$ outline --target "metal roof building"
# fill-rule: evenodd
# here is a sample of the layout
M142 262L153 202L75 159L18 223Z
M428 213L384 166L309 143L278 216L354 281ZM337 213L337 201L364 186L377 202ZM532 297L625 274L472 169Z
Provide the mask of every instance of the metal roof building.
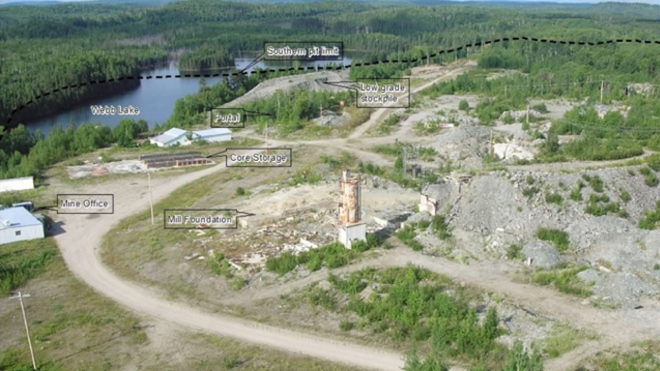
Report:
M25 190L34 189L34 177L24 177L22 178L17 178L0 180L0 192L4 192Z
M150 142L160 147L170 146L178 143L182 145L187 141L186 135L188 132L184 130L176 128L173 128L160 135L154 138L150 139Z
M157 137L150 139L150 142L160 147L166 147L178 144L183 146L191 144L195 140L202 140L208 142L213 142L228 141L232 139L231 132L228 128L213 128L195 131L188 131L176 128L172 128ZM191 132L191 136L187 134ZM192 141L188 138L191 137Z
M45 237L44 226L42 222L35 217L23 207L14 207L0 210L0 244L6 244L21 241L36 239Z

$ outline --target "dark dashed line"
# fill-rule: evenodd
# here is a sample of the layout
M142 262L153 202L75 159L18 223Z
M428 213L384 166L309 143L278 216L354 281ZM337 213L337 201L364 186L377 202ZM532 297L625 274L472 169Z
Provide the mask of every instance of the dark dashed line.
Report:
M317 67L310 66L306 67L298 67L284 68L277 70L273 69L247 72L248 71L217 74L172 75L138 76L130 76L115 78L104 80L95 80L67 86L63 86L37 96L32 100L14 109L6 121L9 126L14 115L25 108L44 97L63 90L71 89L89 85L126 80L145 79L182 78L217 77L221 76L226 77L253 74L257 73L261 74L292 71L319 70L332 70L332 67ZM529 38L524 36L519 37L503 38L469 44L452 49L441 50L436 53L409 60L401 60L402 63L412 63L441 55L447 53L452 53L458 51L474 46L488 45L501 42L525 40L544 43L568 45L589 45L589 46L618 43L660 44L660 40L653 41L649 40L631 39L619 39L595 42L553 40L533 38ZM374 62L357 63L353 65L345 65L336 67L335 70L348 69L355 67L368 66L391 63L399 63L399 60L386 60Z

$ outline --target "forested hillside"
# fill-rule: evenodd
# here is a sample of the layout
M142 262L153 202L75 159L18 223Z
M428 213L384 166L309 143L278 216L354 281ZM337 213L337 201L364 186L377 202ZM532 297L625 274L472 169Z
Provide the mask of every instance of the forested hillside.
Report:
M91 4L64 4L53 6L7 6L0 13L0 118L4 123L11 116L12 126L94 97L131 88L138 80L96 84L85 83L133 76L160 63L175 59L183 71L205 71L230 66L238 52L261 52L264 41L343 41L346 52L360 51L353 63L383 61L390 62L351 69L351 78L368 77L381 78L402 76L413 66L431 62L447 62L459 58L476 58L483 69L518 69L522 73L497 80L486 80L483 76L469 75L450 83L437 86L426 93L432 95L460 92L476 92L498 97L498 104L484 104L477 108L480 118L493 118L506 108L521 108L528 97L539 97L596 98L603 80L607 82L606 102L630 96L627 85L632 82L657 84L660 49L656 44L616 43L598 46L564 45L526 41L514 41L464 49L422 60L438 51L505 37L521 36L570 41L603 41L617 39L660 40L660 6L605 4L579 7L565 6L519 7L445 4L433 6L413 6L409 4L389 2L375 4L363 2L330 1L278 4L246 3L206 0L189 0L159 5L132 6ZM202 88L200 93L178 101L167 126L188 124L202 112L243 94L269 75L250 78L233 78L226 83ZM19 158L14 152L27 155L30 149L8 145L0 149L0 169L3 173L12 167L6 159L13 158L14 168ZM618 125L655 125L656 120L651 108L644 108L638 116L616 121ZM16 176L38 171L40 165L9 172ZM13 111L29 102L31 106L12 115ZM556 132L563 133L571 123L565 122Z
M659 33L654 20L659 17L657 7L639 5L629 6L607 4L589 7L594 12L580 11L576 17L574 7L549 7L544 11L502 7L441 5L437 6L414 6L390 2L377 5L361 2L330 1L283 4L238 3L207 0L189 0L153 7L89 4L67 4L35 7L23 6L4 7L0 17L0 81L3 87L0 93L0 117L6 118L11 111L43 93L91 80L104 80L136 75L141 71L178 54L180 68L187 71L213 69L232 65L233 56L240 51L260 51L265 40L342 40L347 51L361 51L361 60L409 59L462 45L507 36L547 37L579 40L627 37L655 39ZM14 123L51 112L99 93L99 89L86 87L62 90L41 100L30 109L19 113ZM372 68L355 68L354 76L384 77L402 73L408 65L383 64ZM127 89L131 84L118 83L106 85L105 89ZM478 50L473 48L445 58L461 57ZM563 58L593 58L587 54L580 56L573 52ZM521 64L515 49L510 55L516 55L512 68ZM534 54L540 47L527 45L528 50Z

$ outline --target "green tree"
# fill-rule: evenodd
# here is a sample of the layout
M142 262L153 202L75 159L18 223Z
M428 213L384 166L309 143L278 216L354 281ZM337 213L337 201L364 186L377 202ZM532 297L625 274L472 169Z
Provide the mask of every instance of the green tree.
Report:
M557 134L553 133L549 133L547 138L543 146L543 148L544 152L548 154L552 154L556 153L559 149L559 142Z
M499 336L498 322L499 322L496 308L491 306L488 309L485 320L483 326L485 335L489 340L493 340Z
M403 169L403 158L400 156L398 156L395 162L394 167L397 171L402 171Z
M540 352L535 348L530 356L524 348L522 342L516 341L512 350L507 357L507 362L502 371L543 371L543 361Z

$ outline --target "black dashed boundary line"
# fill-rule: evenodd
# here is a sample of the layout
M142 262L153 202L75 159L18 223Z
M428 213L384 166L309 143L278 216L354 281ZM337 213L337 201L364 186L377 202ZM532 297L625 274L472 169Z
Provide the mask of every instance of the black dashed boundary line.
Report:
M349 69L353 67L370 66L391 63L413 63L445 54L450 54L470 47L494 44L501 42L516 41L520 40L554 44L595 46L608 44L619 43L660 44L660 40L653 41L649 40L633 39L618 39L594 42L576 41L568 41L547 39L531 38L522 36L520 37L507 37L486 41L468 44L451 49L441 50L435 53L419 58L396 60L387 60L352 64L335 67L310 66L306 67L296 67L245 72L206 74L161 75L147 76L130 76L104 80L94 80L57 88L37 96L31 100L13 110L6 121L8 127L14 115L18 112L28 107L40 99L61 91L78 88L83 86L128 80L141 80L160 79L183 78L201 78L224 77L256 74L254 73L264 74L280 72L299 71L334 70Z

